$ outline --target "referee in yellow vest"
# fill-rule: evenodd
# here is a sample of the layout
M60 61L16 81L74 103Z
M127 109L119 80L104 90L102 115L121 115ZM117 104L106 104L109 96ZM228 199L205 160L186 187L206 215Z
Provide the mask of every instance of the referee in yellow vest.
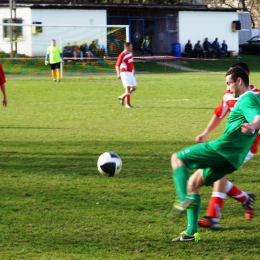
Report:
M60 70L61 62L63 62L63 55L60 47L58 46L56 46L56 42L53 38L51 41L51 44L47 49L45 60L45 65L48 65L49 62L51 69L52 78L54 82L60 82Z

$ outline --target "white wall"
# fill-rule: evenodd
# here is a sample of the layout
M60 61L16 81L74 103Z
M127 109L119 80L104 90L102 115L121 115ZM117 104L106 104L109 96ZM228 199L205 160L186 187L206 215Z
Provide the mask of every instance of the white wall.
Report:
M24 54L30 54L32 49L31 44L27 44L27 42L30 42L30 34L28 30L32 29L28 27L23 32L24 35L28 35L28 39L25 41L21 40L23 39L18 39L18 42L17 42L19 53ZM16 15L17 18L21 18L23 19L23 23L31 23L31 12L29 8L17 8ZM8 39L4 39L3 34L3 26L0 26L0 51L4 51L9 53L11 49L10 40ZM0 23L2 23L3 19L7 19L10 18L10 9L8 8L1 8L0 15Z
M257 36L260 35L260 28L252 28L251 31L251 37ZM248 38L247 40L249 40Z
M17 18L23 18L23 24L31 24L34 22L40 22L44 25L68 25L68 27L56 27L48 26L50 27L43 26L43 33L33 34L31 26L24 26L23 31L23 38L18 43L18 54L25 54L29 56L40 56L45 55L47 48L50 44L51 39L56 39L57 44L61 44L63 48L68 42L72 43L77 42L77 45L84 43L88 44L97 39L100 46L106 46L106 28L77 27L77 25L85 26L92 25L106 25L107 19L106 10L88 10L43 9L17 8ZM9 8L1 8L0 17L0 24L3 20L1 19L10 17L10 13ZM10 44L5 44L1 49L7 52L10 52ZM0 33L0 47L3 40ZM0 29L1 34L4 31ZM4 11L3 15L2 9Z
M238 20L238 13L234 12L216 12L210 11L206 12L200 11L179 11L179 42L183 51L186 43L190 39L194 47L198 40L200 40L202 45L206 36L212 44L217 36L220 45L225 39L229 50L233 50L238 54L238 32L232 32L232 21Z
M106 28L74 27L43 27L43 34L36 34L32 36L32 46L33 44L32 57L40 53L43 54L46 52L46 47L50 45L50 39L56 39L57 44L61 44L63 46L67 45L67 43L72 43L77 42L77 46L83 43L91 44L90 43L98 38L98 41L101 48L102 45L106 46ZM106 10L68 10L64 9L60 10L48 9L41 10L37 9L32 9L32 22L41 22L45 25L54 25L54 24L75 26L80 25L106 25L107 19ZM39 49L39 44L46 44Z

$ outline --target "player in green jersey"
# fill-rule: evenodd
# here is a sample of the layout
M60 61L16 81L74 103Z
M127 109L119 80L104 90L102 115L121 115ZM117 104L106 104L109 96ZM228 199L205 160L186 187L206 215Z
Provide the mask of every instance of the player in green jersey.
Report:
M173 239L172 242L183 241L194 241L198 242L199 238L198 231L198 220L201 201L199 192L200 188L204 185L208 186L213 184L217 180L228 174L238 169L242 164L256 137L260 126L260 97L252 93L250 90L248 74L240 67L233 67L226 74L226 83L229 88L231 93L235 98L239 98L229 116L223 135L216 140L192 146L173 154L171 158L171 162L173 170L173 177L177 195L177 200L171 213L182 212L187 209L188 228L178 237ZM199 169L189 177L188 169Z
M50 64L52 77L53 81L56 82L56 81L60 82L60 67L63 57L63 55L60 47L56 45L56 41L54 40L55 39L51 40L51 45L47 48L45 60L45 65L48 65L48 63Z

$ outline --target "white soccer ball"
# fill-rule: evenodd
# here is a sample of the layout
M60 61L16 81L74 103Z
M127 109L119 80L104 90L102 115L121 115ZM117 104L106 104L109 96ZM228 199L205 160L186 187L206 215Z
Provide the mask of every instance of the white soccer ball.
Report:
M101 154L98 159L97 164L98 171L103 175L107 176L111 176L109 177L116 175L121 171L122 167L122 163L121 159L116 153L112 152L106 152L102 154Z

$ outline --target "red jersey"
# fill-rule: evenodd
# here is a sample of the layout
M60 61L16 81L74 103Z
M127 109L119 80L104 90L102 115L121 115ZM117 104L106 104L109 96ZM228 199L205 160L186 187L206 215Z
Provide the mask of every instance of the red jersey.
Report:
M2 66L0 63L0 85L1 85L5 84L6 80L5 81L5 77Z
M120 72L133 72L134 68L133 61L134 63L134 59L132 53L129 53L125 51L123 51L119 56L117 60L116 67L117 65L120 69Z
M234 98L230 91L231 90L226 90L223 95L222 98L221 104L214 109L214 114L218 117L222 119L225 115L233 109L236 102L237 102L238 98ZM260 90L251 85L251 91L255 94L256 94L260 95Z
M236 102L237 102L238 98L234 98L230 91L231 90L226 90L223 95L222 99L221 104L214 109L214 114L221 119L225 117L225 115L233 109ZM258 134L250 150L254 155L256 153L258 148L258 144L260 140L260 134ZM251 85L251 90L254 94L258 94L260 97L260 90Z

